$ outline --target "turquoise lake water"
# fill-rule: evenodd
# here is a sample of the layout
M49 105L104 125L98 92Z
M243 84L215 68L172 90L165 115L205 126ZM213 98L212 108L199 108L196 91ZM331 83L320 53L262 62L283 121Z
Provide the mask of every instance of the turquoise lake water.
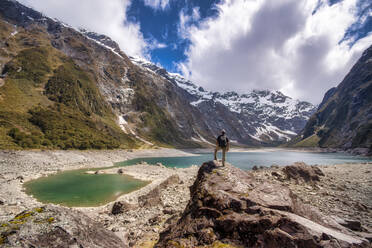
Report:
M325 165L329 165L345 163L349 163L372 162L372 158L356 156L344 153L322 153L308 152L286 151L260 151L254 152L233 152L227 153L226 161L241 169L250 170L254 165L261 166L282 165L282 166L291 164L300 161L310 165L318 164ZM202 154L196 154L196 156L180 157L162 157L140 158L129 160L117 164L123 166L132 165L144 161L150 164L162 163L166 166L171 167L185 168L191 165L201 165L202 163L213 159L213 153L204 153ZM219 154L219 159L221 159L221 154Z
M98 169L90 169L67 171L44 177L28 182L24 185L26 193L32 195L41 202L46 203L54 203L72 207L83 206L97 206L105 204L115 200L118 196L134 191L150 183L135 179L129 176L116 174L86 174L85 172L89 170L100 170ZM248 170L254 166L288 165L298 161L302 161L308 164L317 164L328 165L346 163L372 162L372 158L353 156L342 153L320 153L304 152L282 151L256 151L254 152L231 152L227 154L227 161L237 167ZM144 161L150 164L155 164L159 162L169 167L173 167L184 168L193 165L201 165L202 163L213 159L213 153L204 153L193 156L179 157L163 157L139 158L117 163L113 167L129 166Z

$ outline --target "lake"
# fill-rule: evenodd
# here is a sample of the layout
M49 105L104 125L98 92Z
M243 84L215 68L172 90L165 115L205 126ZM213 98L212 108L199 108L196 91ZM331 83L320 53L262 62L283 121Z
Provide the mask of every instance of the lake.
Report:
M67 171L44 177L25 183L24 186L26 193L32 195L41 202L46 203L53 203L73 207L97 206L106 204L113 201L121 195L131 192L147 185L150 182L145 182L126 175L112 174L102 174L94 175L85 173L86 171L99 170L100 168L95 169L88 169ZM235 152L231 152L227 154L227 161L235 166L249 171L254 166L288 165L298 161L302 161L308 164L315 164L328 165L346 163L351 163L372 162L372 158L354 156L343 153L324 153L306 152L288 151L282 150L268 151ZM184 168L193 165L201 165L202 163L213 159L213 153L201 153L193 156L177 157L162 157L140 158L129 160L115 164L113 167L129 166L139 163L143 161L152 164L161 163L168 167L173 167Z
M308 152L277 150L273 151L267 150L268 151L263 150L259 151L239 152L233 152L227 153L226 161L241 169L250 170L254 165L261 166L282 165L280 166L288 165L300 161L310 165L320 164L321 165L328 165L349 163L372 162L372 158L351 155L346 153L330 153ZM202 163L213 159L213 152L197 154L195 156L175 157L161 157L139 158L126 161L117 164L117 165L124 166L132 165L143 161L152 164L161 163L166 166L169 167L185 168L191 165L201 165ZM219 159L221 159L221 153L219 153Z

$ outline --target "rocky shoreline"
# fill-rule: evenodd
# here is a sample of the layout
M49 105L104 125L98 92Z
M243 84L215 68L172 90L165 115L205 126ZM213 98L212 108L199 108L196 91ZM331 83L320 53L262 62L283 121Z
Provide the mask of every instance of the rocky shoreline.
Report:
M0 184L2 185L0 188L0 221L6 220L13 215L30 208L36 207L40 205L35 199L25 193L22 186L24 182L52 174L67 170L83 169L107 167L112 167L114 162L119 162L140 157L163 156L193 156L189 153L172 149L149 149L145 150L119 150L97 151L53 151L49 150L45 151L0 151ZM132 175L141 179L139 175Z
M112 173L127 174L139 179L152 181L149 185L131 193L121 196L114 202L99 207L77 208L71 208L75 211L81 212L114 235L106 242L111 242L117 238L130 247L152 247L159 239L159 234L177 222L189 202L190 196L189 187L194 184L199 167L195 166L184 169L166 168L160 164L152 165L143 163L132 166L120 168L101 169L99 173ZM372 162L363 164L348 164L332 166L318 166L324 175L319 177L319 181L305 182L301 179L292 178L287 181L287 176L282 167L262 168L249 172L258 182L279 184L289 188L303 202L318 208L321 213L327 216L332 216L336 222L348 221L352 228L350 232L369 239L371 235L372 219L372 182L370 175L372 171ZM2 186L0 190L0 223L8 223L20 213L32 209L38 209L44 205L22 191L23 182L60 171L83 168L94 168L111 167L113 163L139 157L164 156L184 156L193 154L171 149L152 149L154 150L119 151L0 151L0 182ZM55 214L58 209L70 209L48 204L45 211ZM63 215L62 220L53 222L55 226L63 226ZM61 210L61 214L69 211ZM80 223L71 223L72 226Z

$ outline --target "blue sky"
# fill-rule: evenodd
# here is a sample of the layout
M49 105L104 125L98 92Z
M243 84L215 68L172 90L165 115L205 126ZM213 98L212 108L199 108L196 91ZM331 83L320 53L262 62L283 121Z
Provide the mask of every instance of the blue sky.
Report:
M339 84L365 49L372 45L372 2L368 0L185 0L63 0L56 1L43 0L18 0L21 2L42 12L48 16L57 18L77 28L83 28L107 35L117 42L122 50L128 55L144 57L172 72L179 72L187 78L206 89L220 92L235 91L239 93L246 93L254 89L264 89L279 90L289 96L317 104L321 101L325 92L329 89Z
M216 0L205 0L201 1L195 0L182 0L178 1L174 0L169 1L168 5L163 9L147 5L143 0L133 0L127 11L127 16L128 20L135 23L139 23L141 32L149 44L156 42L156 43L161 44L159 48L153 48L148 51L151 58L152 62L160 64L168 70L173 71L177 70L176 64L187 59L185 51L190 44L189 40L181 38L178 30L180 23L180 13L182 12L188 16L192 16L194 10L197 10L200 18L190 23L196 25L206 18L210 18L219 14L213 6L220 1Z

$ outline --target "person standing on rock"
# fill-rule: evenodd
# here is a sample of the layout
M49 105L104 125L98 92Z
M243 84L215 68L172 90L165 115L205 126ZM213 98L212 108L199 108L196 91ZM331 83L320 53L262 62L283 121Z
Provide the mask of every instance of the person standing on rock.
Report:
M214 160L217 160L217 154L218 150L222 149L222 163L223 167L225 165L225 161L226 153L229 149L230 145L230 143L225 131L226 130L222 130L221 133L222 134L218 136L216 142L216 147L214 153Z

